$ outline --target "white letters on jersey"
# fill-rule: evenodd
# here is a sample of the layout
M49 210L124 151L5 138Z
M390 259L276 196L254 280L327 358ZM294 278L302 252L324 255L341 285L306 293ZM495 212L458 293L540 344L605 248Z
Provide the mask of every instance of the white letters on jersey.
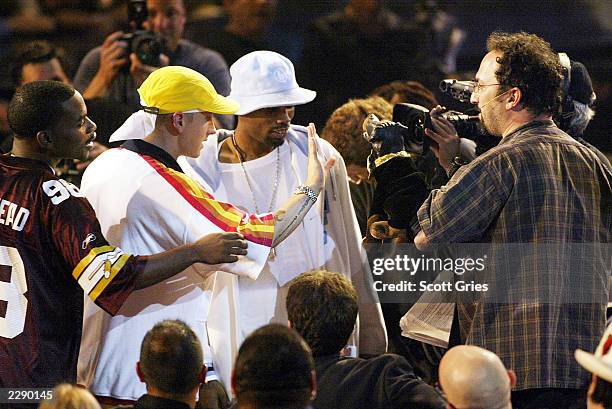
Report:
M21 207L16 204L1 198L0 203L0 225L9 225L14 230L19 231L23 230L24 226L28 219L30 212L28 209Z
M14 338L23 332L26 316L28 304L28 300L24 295L28 290L24 265L21 257L17 249L12 247L0 246L0 265L10 267L10 282L0 281L0 299L7 302L5 317L0 319L0 337L9 338Z
M44 192L51 198L51 202L56 205L60 204L71 196L78 197L84 197L84 196L75 185L72 184L61 179L56 180L49 180L43 183L42 187Z

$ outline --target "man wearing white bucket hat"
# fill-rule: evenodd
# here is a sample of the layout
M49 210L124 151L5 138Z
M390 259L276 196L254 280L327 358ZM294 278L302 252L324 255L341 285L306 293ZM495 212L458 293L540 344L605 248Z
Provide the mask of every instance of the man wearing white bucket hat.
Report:
M588 409L608 409L612 408L612 324L609 324L594 354L578 349L575 352L575 357L578 363L585 369L593 374L592 380L588 390L587 405Z
M215 370L227 384L232 364L241 341L255 329L272 321L286 323L286 311L284 306L285 284L301 273L318 267L340 272L351 278L360 295L360 354L378 354L386 351L386 334L377 298L365 285L369 272L360 244L359 228L350 198L345 165L337 151L324 140L319 140L322 156L340 158L334 169L327 174L324 198L313 207L290 238L274 248L262 272L256 280L240 278L225 274L217 275L208 323L210 341L215 357L225 357L215 361ZM269 51L256 51L241 57L230 68L232 81L230 98L241 104L235 132L221 130L207 139L198 159L178 159L186 172L210 187L215 195L252 212L266 211L287 198L305 178L307 159L307 128L291 124L296 105L306 104L315 98L316 92L298 86L292 63L282 55ZM151 118L141 112L135 114L111 137L111 141L143 137L151 127ZM217 296L224 297L224 302L214 301ZM229 306L228 310L221 311L222 306Z
M250 215L233 205L216 200L195 180L184 174L176 159L180 156L197 157L202 147L202 141L215 131L212 121L212 113L231 114L239 108L237 103L218 94L210 82L202 75L186 67L168 66L155 71L145 80L138 91L147 111L156 115L154 129L141 140L130 140L118 148L108 150L91 164L83 176L82 190L96 211L104 234L110 242L119 243L126 249L137 249L145 255L160 249L175 247L177 243L190 243L204 232L231 231L240 232L248 244L247 256L239 256L235 264L198 265L145 291L138 291L128 298L116 317L111 317L92 303L86 302L77 380L88 387L103 403L115 405L135 401L147 391L135 375L134 366L138 360L140 341L153 323L166 319L181 319L189 325L203 342L208 367L215 359L208 349L207 319L214 275L204 273L220 270L256 278L262 270L271 248L284 240L299 224L319 195L323 184L323 174L334 164L331 158L323 168L316 155L317 147L314 125L308 129L309 154L307 176L295 193L273 208L278 211Z
M255 51L240 58L229 68L232 79L230 97L240 103L236 131L221 130L209 138L198 159L186 159L193 171L220 196L251 212L267 211L286 198L301 184L306 174L306 128L291 124L297 106L311 102L316 97L316 92L300 87L297 82L293 65L286 57L272 51ZM213 339L210 346L217 352L225 348L229 357L226 362L233 362L234 354L231 348L239 346L242 340L256 329L270 322L287 323L285 300L288 282L305 271L320 268L341 272L352 280L360 291L360 353L375 354L386 352L386 335L377 297L365 288L365 278L370 274L360 247L360 232L349 194L345 164L340 160L326 178L324 199L311 209L296 232L284 242L273 249L261 275L256 280L222 274L235 297L236 332L231 336L236 345L228 345L225 338L218 343ZM319 140L323 157L342 157L326 140ZM217 279L218 292L224 294L222 280ZM225 304L213 304L210 316L215 316L215 309ZM211 320L211 328L216 321L222 324L227 320ZM226 371L228 376L230 368L219 368Z

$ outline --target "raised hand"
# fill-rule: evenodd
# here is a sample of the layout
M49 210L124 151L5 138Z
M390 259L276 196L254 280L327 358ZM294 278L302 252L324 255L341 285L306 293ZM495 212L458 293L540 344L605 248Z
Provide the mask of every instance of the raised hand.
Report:
M306 185L313 189L315 192L319 192L323 186L324 174L334 166L336 159L335 157L329 158L323 164L319 156L321 152L315 126L312 122L308 127L308 153Z

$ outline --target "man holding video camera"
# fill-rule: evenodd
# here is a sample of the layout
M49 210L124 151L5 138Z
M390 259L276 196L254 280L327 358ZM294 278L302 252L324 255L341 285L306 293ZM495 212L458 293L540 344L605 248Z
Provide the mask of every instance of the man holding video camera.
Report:
M424 132L433 142L435 154L451 178L443 188L433 190L417 212L418 226L414 242L420 250L444 243L491 243L503 255L477 278L487 277L498 291L467 302L457 301L450 341L480 346L494 352L517 373L517 382L512 399L516 408L559 408L582 407L589 377L573 360L573 352L580 344L594 348L604 328L607 293L608 246L612 222L612 175L593 152L558 128L552 119L560 100L562 69L558 55L538 36L522 33L492 33L487 42L488 51L476 75L471 102L479 107L481 122L490 134L502 138L500 143L465 166L458 158L457 134L454 125L441 115L441 107L431 110L431 127ZM384 172L384 166L393 166L391 158L398 152L388 153L397 123L372 139L380 142L374 172ZM586 257L577 264L572 257L583 244L603 244L603 251L596 249L593 257ZM541 252L544 243L569 252ZM502 274L502 265L512 272ZM518 257L529 253L527 258Z
M432 110L432 128L425 133L442 147L436 152L441 164L450 175L457 169L446 187L433 191L418 212L420 229L414 241L418 248L425 248L430 243L572 243L577 242L608 243L610 238L611 214L610 204L612 176L593 152L556 127L551 117L558 107L562 72L558 57L546 42L536 36L523 33L492 33L487 42L488 53L481 62L471 100L479 108L481 122L490 134L503 138L498 146L464 166L453 158L456 154L445 141L455 135L454 126ZM582 401L589 380L571 358L576 345L595 345L605 323L605 303L581 303L564 299L544 304L536 297L515 303L476 303L474 310L459 304L456 313L462 342L491 349L516 371L518 380L513 399L517 407L569 407L574 402ZM513 277L496 277L507 281L510 290L525 294L535 291L536 295L563 293L562 285L580 291L581 279L563 267L554 280L541 279L543 272L529 269L535 264L525 263ZM594 300L606 299L606 285L603 284ZM589 280L606 282L605 269ZM538 267L551 254L542 254Z
M195 70L207 77L221 95L229 95L230 79L227 65L219 53L203 47L182 38L186 20L186 12L184 0L129 0L129 20L133 30L139 30L138 33L146 33L143 29L156 33L162 45L157 64L147 65L137 57L138 53L131 49L134 43L126 33L120 31L110 34L101 46L90 51L81 62L74 80L75 87L82 92L85 99L92 95L102 95L127 104L135 111L141 108L136 90L150 73L161 66L172 65L184 66ZM226 127L233 125L233 116L219 116L219 121Z

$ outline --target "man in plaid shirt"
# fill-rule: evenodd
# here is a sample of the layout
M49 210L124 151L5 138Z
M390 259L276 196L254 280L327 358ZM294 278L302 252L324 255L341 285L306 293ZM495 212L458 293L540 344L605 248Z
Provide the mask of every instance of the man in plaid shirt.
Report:
M473 302L458 302L452 338L458 336L462 343L477 345L495 352L517 375L517 384L512 398L515 408L566 408L584 404L589 376L572 360L575 348L593 350L604 330L607 293L607 271L610 267L609 248L612 214L612 176L591 150L570 137L555 126L551 118L558 106L562 74L559 58L544 40L526 33L492 33L487 42L488 51L476 75L471 102L480 108L480 118L489 133L503 138L497 146L463 167L456 157L456 144L446 142L457 138L453 125L438 115L439 109L432 110L433 130L427 130L427 135L439 144L434 150L441 164L452 177L446 186L432 192L418 212L420 229L414 243L421 249L432 243L488 243L509 249L508 243L523 243L521 249L532 253L529 259L520 259L513 254L502 261L507 265L513 264L512 274L504 274L494 268L483 271L483 276L498 287L497 297L503 292L503 299L484 293ZM540 249L543 242L555 249L575 249L577 243L605 243L594 257L583 257L578 265L582 271L576 271L576 261L562 251L543 253Z

